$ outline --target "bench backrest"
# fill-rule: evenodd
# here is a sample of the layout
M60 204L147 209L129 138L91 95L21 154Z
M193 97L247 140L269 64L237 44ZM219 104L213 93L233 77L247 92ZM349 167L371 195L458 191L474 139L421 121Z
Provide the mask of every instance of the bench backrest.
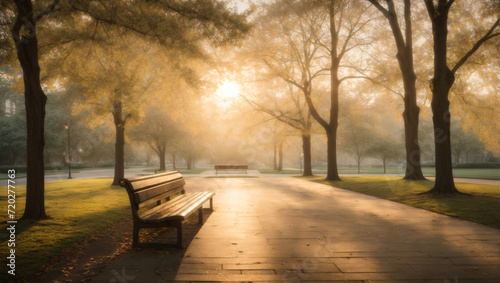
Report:
M123 179L120 181L120 185L126 188L132 205L137 210L145 206L170 197L171 196L178 193L185 194L184 187L185 181L181 174L177 171L173 171L165 173L128 179Z
M233 169L248 169L248 165L214 165L216 170Z

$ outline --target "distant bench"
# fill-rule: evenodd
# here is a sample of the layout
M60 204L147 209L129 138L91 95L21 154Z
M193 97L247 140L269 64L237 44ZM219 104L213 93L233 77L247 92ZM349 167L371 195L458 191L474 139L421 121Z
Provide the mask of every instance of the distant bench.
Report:
M212 192L198 192L190 194L186 194L184 189L185 181L181 174L177 170L165 173L128 179L127 178L120 180L120 185L126 188L132 208L133 224L133 248L142 245L139 241L139 228L177 227L177 247L182 248L182 222L186 219L194 212L198 209L199 223L203 223L202 211L203 205L206 201L210 200L210 209L213 209L213 196L216 194Z
M220 164L218 165L214 165L215 167L216 175L218 175L218 173L222 171L227 172L245 172L243 173L247 174L248 165L228 165Z

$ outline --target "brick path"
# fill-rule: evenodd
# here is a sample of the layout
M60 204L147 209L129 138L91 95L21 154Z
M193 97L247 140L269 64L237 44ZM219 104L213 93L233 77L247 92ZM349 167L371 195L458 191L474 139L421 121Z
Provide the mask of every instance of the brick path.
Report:
M167 282L171 281L310 282L322 281L339 282L500 282L500 230L469 222L460 220L361 194L289 177L263 176L256 178L217 178L191 177L187 179L187 191L204 190L217 192L214 201L215 209L184 252L144 250L134 251L126 254L105 269L93 282Z

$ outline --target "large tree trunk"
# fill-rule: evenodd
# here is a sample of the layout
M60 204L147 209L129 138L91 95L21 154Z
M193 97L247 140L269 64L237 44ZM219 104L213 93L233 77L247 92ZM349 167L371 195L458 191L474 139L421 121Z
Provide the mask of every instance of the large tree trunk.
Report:
M189 169L187 170L192 169L193 158L192 158L191 154L188 154L187 161L186 160L187 164L187 169Z
M44 202L44 129L45 107L47 98L42 89L40 83L40 70L38 56L38 46L36 34L36 24L33 17L33 9L31 0L26 0L22 1L15 1L17 8L17 16L12 32L16 47L17 55L23 71L24 86L27 129L27 175L26 204L23 219L31 219L38 220L47 218Z
M418 132L419 117L419 113L420 109L416 104L416 97L414 101L407 101L409 100L406 96L405 101L405 110L403 113L404 127L405 139L406 161L406 170L405 175L403 179L410 180L424 180L426 179L423 174L421 166L421 153L419 145Z
M336 153L337 128L337 126L330 125L332 128L327 136L327 161L328 165L327 170L327 175L326 180L341 180L339 176L338 171Z
M398 18L393 1L386 1L388 8L386 9L382 7L379 1L369 0L373 5L379 9L389 22L395 41L398 52L396 57L398 61L399 66L403 80L404 88L404 110L403 114L405 137L406 161L406 170L404 179L413 180L425 180L421 167L421 153L418 141L418 124L420 108L417 105L417 93L415 84L416 76L414 71L413 56L412 26L411 15L411 0L404 0L404 6L405 38L398 22Z
M125 134L124 136L125 131L125 127L126 117L124 119L122 114L123 110L121 101L117 100L113 102L113 115L116 132L115 153L115 160L114 177L112 185L119 185L119 181L124 178L124 156Z
M339 109L339 88L340 82L338 78L338 73L340 61L337 54L338 36L338 32L335 26L335 12L334 8L335 2L331 0L330 5L331 5L329 13L330 27L330 34L332 39L331 46L331 55L330 77L331 85L330 94L331 98L330 113L330 120L327 127L325 129L327 136L327 175L326 180L341 180L338 174L336 149L338 123Z
M302 148L303 146L303 151L304 169L303 176L313 176L312 171L312 165L311 144L311 137L310 135L302 134L302 139L303 143Z
M435 146L436 162L435 161L436 173L435 184L429 193L446 194L453 194L458 193L454 183L452 168L452 158L450 138L450 123L451 119L449 109L450 102L448 96L455 79L454 75L447 65L447 28L448 8L444 11L440 11L433 20L432 24L433 28L434 48L434 77L431 82L432 98L431 106L433 114L433 119Z
M419 145L418 133L419 121L419 115L420 109L417 104L416 76L413 67L413 57L411 45L409 46L407 50L400 46L397 56L403 80L405 93L404 98L404 105L405 109L403 115L405 138L406 160L406 171L403 179L412 180L425 180L421 166L421 153ZM407 44L411 44L411 40L407 37Z
M449 70L442 75L437 74L433 80L434 88L433 93L432 104L434 132L436 159L435 165L436 173L435 184L430 193L447 194L451 194L458 193L454 183L452 168L452 158L450 136L450 118L448 94L452 84L453 76ZM442 83L438 83L441 79Z

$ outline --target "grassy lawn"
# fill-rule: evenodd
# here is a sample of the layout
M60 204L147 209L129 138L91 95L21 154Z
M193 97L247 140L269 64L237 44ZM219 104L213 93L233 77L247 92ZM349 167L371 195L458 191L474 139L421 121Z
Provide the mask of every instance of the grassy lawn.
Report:
M36 270L53 257L99 230L108 226L130 213L130 203L125 189L118 186L111 186L112 179L80 179L51 182L46 184L46 211L50 218L37 222L19 221L16 226L16 244L15 248L16 262L16 277L19 278L28 273ZM15 187L16 195L16 216L21 217L24 210L25 198L25 186ZM8 249L6 242L7 238L6 229L7 225L3 224L0 227L0 253L5 263ZM0 219L4 224L7 219L7 202L4 198L7 194L7 188L3 186L0 190L0 202L4 212L0 214ZM5 282L14 279L5 272L0 275L0 282Z
M62 174L68 174L68 170L45 170L45 175ZM8 177L7 173L0 173L0 179L7 179ZM17 178L26 177L26 173L16 173L16 176ZM78 173L83 169L72 169L72 173Z
M500 169L496 168L453 168L454 177L461 178L495 179L500 181ZM379 174L384 175L383 168L362 167L359 174ZM356 167L339 167L339 174L358 174ZM385 174L399 174L404 175L405 171L405 168L388 167ZM435 167L423 167L422 170L425 176L429 176L430 177L435 176ZM313 174L326 174L327 172L326 168L313 168ZM295 170L287 170L280 172L283 174L300 174L299 169ZM281 173L270 169L260 169L259 171L264 174L267 173L274 173L272 174Z
M500 180L500 168L454 168L453 171L454 177L459 178L468 178L489 179L493 179ZM424 168L424 174L430 176L435 176L435 172L434 168Z
M479 223L500 229L500 186L457 183L458 190L465 193L471 194L473 196L446 196L434 197L427 195L418 195L416 194L428 191L433 185L433 181L407 181L403 180L399 177L359 176L345 176L342 181L325 181L323 177L299 177L303 179L329 185L336 187L358 192L369 195L402 203L415 207Z

